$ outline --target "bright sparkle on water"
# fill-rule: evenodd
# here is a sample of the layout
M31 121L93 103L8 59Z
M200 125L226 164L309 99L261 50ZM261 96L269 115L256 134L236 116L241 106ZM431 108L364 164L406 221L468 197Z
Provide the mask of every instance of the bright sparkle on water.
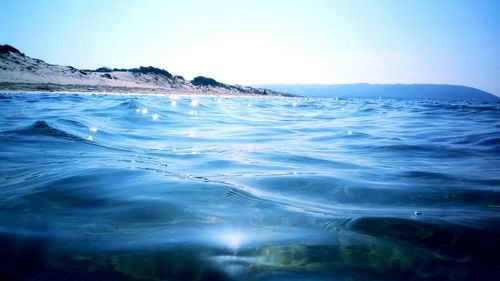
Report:
M225 228L212 232L208 233L214 242L231 251L232 255L236 255L241 247L248 243L248 238L241 229L237 228Z
M195 129L191 129L193 130L190 130L187 134L188 137L193 138L198 137L199 135L198 131Z
M199 106L199 104L200 104L198 99L192 99L190 103L190 106L195 107Z
M243 238L242 234L237 232L230 232L223 235L223 239L229 248L235 252L236 253L242 242L242 238Z

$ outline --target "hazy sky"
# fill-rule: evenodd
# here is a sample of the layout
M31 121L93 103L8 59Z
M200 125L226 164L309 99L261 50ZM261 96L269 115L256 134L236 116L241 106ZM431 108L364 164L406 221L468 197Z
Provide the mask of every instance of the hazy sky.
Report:
M473 86L500 95L500 0L463 0L327 1L306 0L302 1L171 1L33 0L0 0L0 43L12 45L30 56L40 58L50 63L69 65L81 68L93 68L104 66L129 68L144 65L160 67L189 79L198 75L209 76L223 82L244 84L267 83L443 83Z

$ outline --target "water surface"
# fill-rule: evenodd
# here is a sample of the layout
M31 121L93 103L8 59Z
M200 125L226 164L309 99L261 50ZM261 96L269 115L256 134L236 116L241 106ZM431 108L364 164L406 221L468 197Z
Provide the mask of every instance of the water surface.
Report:
M350 99L172 97L136 95L38 94L0 94L0 279L8 280L496 280L500 273L497 268L500 258L500 105L495 103Z

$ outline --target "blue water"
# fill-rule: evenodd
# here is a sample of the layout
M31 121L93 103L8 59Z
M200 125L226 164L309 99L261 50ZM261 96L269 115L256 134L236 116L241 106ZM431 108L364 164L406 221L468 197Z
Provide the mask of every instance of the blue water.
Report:
M0 94L0 280L391 280L498 280L500 253L500 105L493 103L478 104L460 102L347 99L252 98L136 96L126 95L30 94Z

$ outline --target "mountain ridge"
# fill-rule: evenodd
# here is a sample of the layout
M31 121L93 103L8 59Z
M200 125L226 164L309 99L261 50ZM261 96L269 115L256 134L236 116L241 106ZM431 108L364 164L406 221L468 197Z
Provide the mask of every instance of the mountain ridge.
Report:
M484 91L471 87L458 85L436 84L379 84L358 83L354 84L259 84L254 86L261 87L265 87L277 91L282 91L290 94L311 97L356 98L380 98L413 99L439 99L454 100L477 101L500 101L500 97Z

